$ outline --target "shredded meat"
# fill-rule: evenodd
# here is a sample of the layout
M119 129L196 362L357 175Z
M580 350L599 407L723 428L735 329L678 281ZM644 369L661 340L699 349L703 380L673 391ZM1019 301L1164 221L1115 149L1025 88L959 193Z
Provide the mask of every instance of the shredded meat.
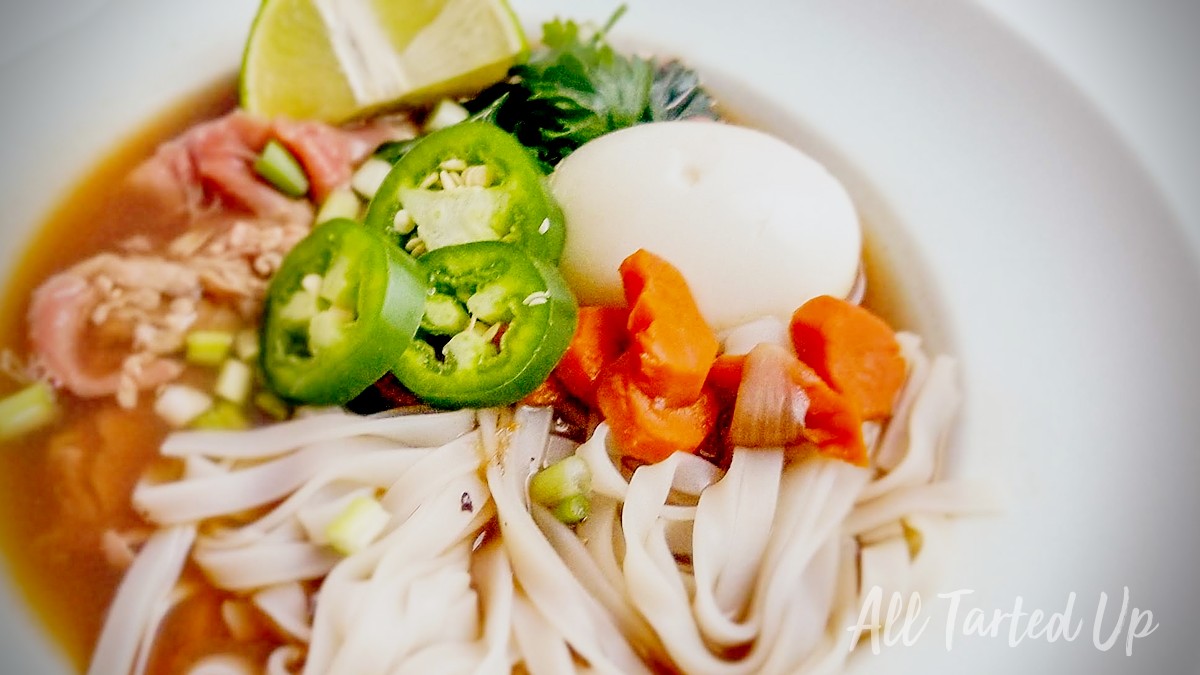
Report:
M333 189L349 181L354 167L383 141L413 137L416 129L408 118L399 117L345 129L310 121L264 120L240 111L235 111L225 116L196 126L178 138L161 145L153 158L142 164L131 176L130 184L152 198L162 209L185 212L193 222L217 213L241 211L258 219L286 223L308 222L312 216L311 202L290 199L259 179L252 167L253 160L271 138L276 138L299 159L310 179L313 198L320 201Z
M152 258L101 254L49 279L33 293L29 314L30 336L38 366L55 383L84 398L116 395L123 406L132 407L140 389L154 388L181 375L182 364L163 357L182 346L183 334L192 323L199 294L198 275L182 265ZM83 349L89 346L90 326L104 325L110 333L128 331L129 352L117 369L100 372L85 359Z
M249 322L259 315L268 281L288 251L309 231L306 225L239 221L224 230L190 230L167 247L166 257L107 253L96 255L49 279L34 294L29 315L31 339L38 363L54 382L81 397L92 398L114 395L124 408L136 405L139 390L151 389L176 379L184 366L171 356L181 351L187 335L204 311L220 304L232 307ZM97 333L126 346L127 351L118 368L99 371L84 356L94 344L88 337Z
M184 367L176 357L199 318L219 307L232 308L249 324L257 321L268 282L293 246L309 232L313 218L313 202L288 198L260 179L252 168L253 159L271 137L277 138L299 158L310 177L316 199L350 180L353 168L384 140L412 137L415 127L404 117L343 130L315 122L269 121L238 111L196 126L162 146L130 175L125 187L142 198L163 221L183 223L160 251L132 222L132 233L117 252L103 252L51 277L33 293L29 314L29 335L34 354L31 365L56 384L83 398L115 397L122 407L132 408L140 391L156 388L181 376ZM107 361L94 357L99 350L109 354Z
M400 123L378 120L350 129L341 129L318 123L277 120L273 128L275 135L300 161L310 179L313 195L318 201L322 200L335 188L350 181L353 166L365 160L373 150L385 141L413 136L414 130L407 122Z

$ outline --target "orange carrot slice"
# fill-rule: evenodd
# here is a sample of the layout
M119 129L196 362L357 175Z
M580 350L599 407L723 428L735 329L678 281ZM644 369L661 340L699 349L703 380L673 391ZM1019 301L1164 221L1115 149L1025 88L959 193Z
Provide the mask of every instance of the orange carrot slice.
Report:
M863 419L879 419L890 415L895 398L905 378L905 364L893 331L883 320L864 308L831 296L819 296L803 304L793 315L790 328L793 343L800 360L809 366L831 387L850 401Z
M687 404L672 407L664 398L651 395L641 388L638 382L639 363L636 355L628 353L605 370L600 379L596 394L599 407L622 454L649 463L661 461L676 451L693 453L705 440L714 429L719 411L717 399L708 388L702 387L697 397Z
M639 250L623 261L619 269L627 302L630 307L628 326L633 342L631 351L638 356L637 382L645 392L663 399L672 406L690 405L700 396L709 370L719 350L719 344L714 333L701 314L681 273L667 261L645 250Z
M629 311L622 307L585 306L580 308L576 330L568 349L556 367L555 374L567 390L577 398L594 407L596 403L595 393L598 379L602 370L616 360L627 347L629 338L626 326L628 321Z

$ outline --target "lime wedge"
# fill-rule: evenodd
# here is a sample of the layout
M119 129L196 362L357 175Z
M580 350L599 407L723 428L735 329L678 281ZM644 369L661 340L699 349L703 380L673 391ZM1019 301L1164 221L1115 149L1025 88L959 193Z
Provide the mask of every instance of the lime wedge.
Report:
M402 103L421 104L444 98L471 94L503 78L510 67L527 54L528 44L521 26L505 0L263 0L244 52L240 83L241 105L257 114L338 122Z

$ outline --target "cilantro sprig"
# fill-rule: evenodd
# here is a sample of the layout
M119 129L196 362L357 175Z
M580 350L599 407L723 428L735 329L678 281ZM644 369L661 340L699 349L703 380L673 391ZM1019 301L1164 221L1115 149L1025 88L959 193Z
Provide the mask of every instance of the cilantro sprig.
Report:
M612 131L645 122L699 117L716 118L711 97L701 86L697 75L678 61L660 62L618 52L606 40L607 33L624 12L624 5L599 29L570 20L555 19L543 25L543 41L526 62L515 67L506 81L488 90L474 101L475 119L487 119L513 133L523 144L532 149L547 168L551 168L581 145Z

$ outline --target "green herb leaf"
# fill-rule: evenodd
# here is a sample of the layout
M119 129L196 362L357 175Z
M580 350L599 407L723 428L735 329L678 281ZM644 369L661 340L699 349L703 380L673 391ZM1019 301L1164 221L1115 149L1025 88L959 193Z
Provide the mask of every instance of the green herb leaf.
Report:
M542 46L533 52L527 62L512 69L509 80L486 91L468 105L474 119L485 119L507 130L534 151L547 171L586 142L613 131L645 122L698 116L714 118L711 98L702 90L697 75L675 60L658 67L653 61L617 52L605 40L607 32L624 11L623 5L600 30L568 20L557 19L544 24Z
M694 118L703 118L715 120L719 118L714 108L715 104L711 96L702 88L699 75L676 59L657 66L650 94L651 117L656 121L663 121Z

